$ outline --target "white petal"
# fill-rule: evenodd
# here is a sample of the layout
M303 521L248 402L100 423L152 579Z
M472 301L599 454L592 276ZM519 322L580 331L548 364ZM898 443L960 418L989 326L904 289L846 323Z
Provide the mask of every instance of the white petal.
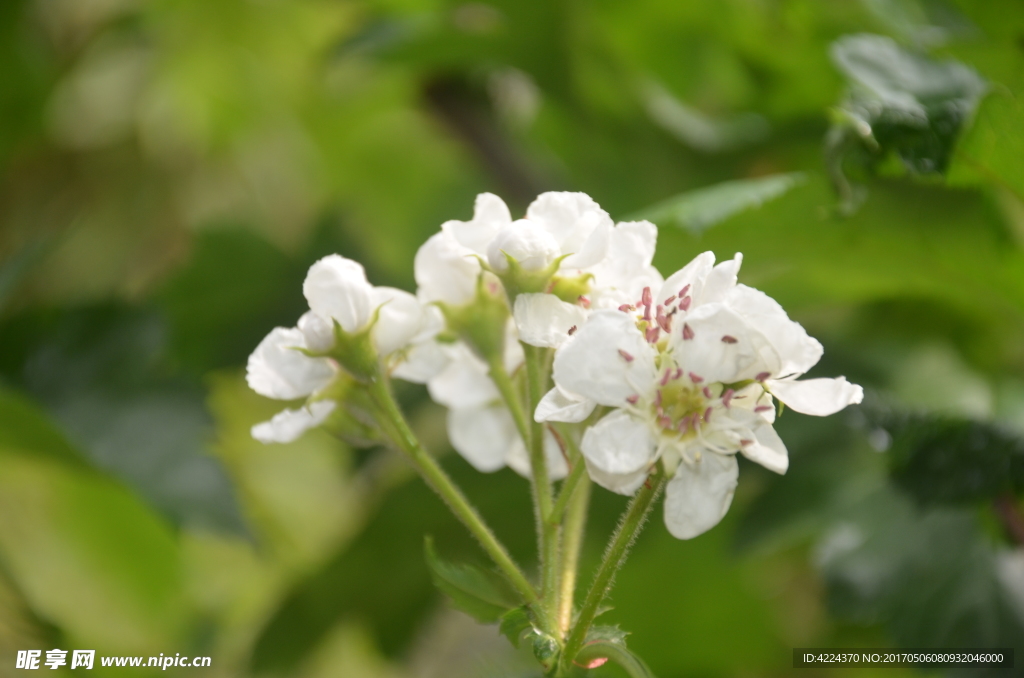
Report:
M852 404L859 404L863 398L863 390L861 386L848 382L844 377L811 379L798 381L780 380L770 380L765 383L771 392L788 407L798 412L818 416L827 416L835 413Z
M633 494L643 485L649 474L649 469L645 468L630 474L612 474L602 471L589 461L585 459L588 474L593 481L606 489L619 494L629 496Z
M298 329L303 333L306 348L314 351L327 352L334 346L335 339L333 323L310 310L300 318L297 324Z
M461 245L482 256L486 256L488 245L501 228L511 223L512 219L508 207L498 196L490 193L481 193L476 197L473 220L466 222L452 220L442 224L442 230L451 234Z
M705 279L712 269L716 258L712 252L708 251L697 256L683 268L673 274L666 280L656 298L654 303L662 303L670 297L681 297L681 292L686 288L686 294L692 298L698 298L703 289Z
M356 262L335 254L322 258L311 266L303 284L303 292L312 310L324 318L334 318L346 332L353 332L363 328L369 320L371 312L371 286L367 281L363 267Z
M468 303L474 298L477 280L481 270L479 261L473 255L473 251L459 243L451 233L442 231L429 238L419 249L414 260L414 268L415 278L418 285L418 296L423 302L440 301L456 305Z
M728 307L715 303L699 306L673 327L672 339L676 359L686 372L692 372L708 382L730 383L753 378L762 373L776 374L780 364L779 357L767 339ZM692 334L690 339L683 339L687 326Z
M585 194L568 192L548 192L542 194L528 207L527 218L539 224L553 236L558 243L562 254L570 254L581 253L587 240L600 225L609 228L613 225L610 217L595 201ZM564 264L568 267L582 267L582 265L568 262Z
M775 348L782 360L779 375L804 374L819 361L823 353L823 349L820 343L809 335L800 324L790 320L783 308L773 299L762 292L744 285L737 285L728 295L725 303L766 336Z
M374 342L380 355L385 356L408 345L419 332L426 317L420 302L412 295L402 290L388 287L374 287L371 294L371 304L374 309L378 309L378 319L373 331Z
M738 478L738 464L734 456L705 453L692 466L684 462L678 467L674 478L667 484L665 504L665 523L670 533L678 539L688 539L698 536L718 524L727 512L731 504Z
M568 394L557 386L549 391L541 400L534 413L534 419L539 422L550 421L573 423L582 421L588 417L596 407L597 403L588 399Z
M413 342L418 343L431 339L445 329L446 322L442 311L435 304L426 304L421 307L423 311L423 316L419 331L413 338Z
M610 232L610 244L606 258L590 270L595 275L595 287L627 288L639 272L648 270L653 259L657 237L657 227L646 221L618 223Z
M464 345L459 343L451 351L451 359L441 372L428 382L428 391L435 402L454 409L465 409L483 406L492 401L499 399L500 395L489 376L486 364L478 358Z
M610 219L598 219L596 225L590 234L577 249L569 251L575 252L563 260L560 269L586 269L596 265L608 256L611 243L612 223ZM563 249L563 253L568 253Z
M447 418L448 431L451 444L471 465L479 471L487 473L494 472L505 466L505 459L511 446L518 436L512 418L504 407L484 407L468 409L450 409Z
M655 461L656 441L648 423L633 417L625 411L616 410L586 430L581 443L581 449L589 464L608 474L617 475L633 474L647 468Z
M432 340L412 344L401 360L391 371L393 377L416 383L426 383L438 376L451 360L449 354L440 343Z
M562 480L568 473L568 466L560 447L551 432L545 429L544 444L546 462L549 476L552 481ZM528 451L521 438L517 436L510 448L506 460L506 464L523 477L531 477L532 473Z
M487 257L490 265L495 271L503 272L508 269L508 261L506 255L517 261L522 268L528 271L539 271L550 265L560 254L559 244L550 233L536 223L524 219L516 221L501 229L488 246Z
M640 333L632 316L616 311L598 311L591 314L590 318L555 354L553 376L556 383L565 390L608 406L622 406L631 395L651 392L657 377L653 350Z
M587 318L587 313L583 308L563 301L554 294L519 294L515 300L513 314L521 341L534 346L557 348L569 338L569 330L574 327L578 328L583 325Z
M251 428L251 434L253 438L265 444L274 443L290 443L297 439L307 430L318 426L324 422L334 409L336 404L331 400L320 400L298 409L286 409L275 415L271 420L257 424Z
M247 365L247 381L250 387L259 394L275 399L288 400L307 396L328 384L336 372L328 358L310 358L297 349L306 348L304 335L300 330L293 328L275 328L261 342L250 356Z
M742 261L742 253L736 253L733 259L722 262L713 268L706 278L703 287L699 296L694 297L695 304L703 304L721 302L737 284L737 277Z
M525 353L520 341L514 318L510 317L507 322L505 340L503 360L506 371L510 374L514 374L525 362Z
M744 437L743 441L750 441L745 444L741 443L740 452L749 459L776 473L783 474L788 470L788 453L784 443L770 423L756 413L733 408L732 416L741 417L746 420L747 430L752 437Z

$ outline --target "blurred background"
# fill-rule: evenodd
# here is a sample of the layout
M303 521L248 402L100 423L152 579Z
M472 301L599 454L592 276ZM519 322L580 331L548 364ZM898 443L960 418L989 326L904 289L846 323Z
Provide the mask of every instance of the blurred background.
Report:
M281 408L245 387L245 358L272 326L292 326L305 307L300 284L310 263L332 251L363 261L373 282L412 289L414 251L445 219L469 219L477 192L497 192L519 213L542 190L585 190L618 220L647 216L661 227L656 265L667 275L707 248L722 258L745 253L741 281L769 292L826 347L817 376L844 374L869 389L865 405L824 420L786 412L778 426L792 453L791 471L780 478L742 460L739 493L723 525L692 541L675 541L656 518L634 549L603 620L632 632L628 642L661 678L790 675L793 646L1024 647L1024 162L1024 6L1012 0L729 0L684 3L674 0L5 0L0 3L0 676L13 675L17 649L96 649L99 654L212 656L202 675L399 678L529 675L530 659L450 607L430 583L422 535L433 533L443 554L480 561L483 557L433 494L387 451L351 449L318 430L289 445L261 446L248 430ZM535 559L526 482L508 470L482 476L448 450L441 411L416 387L400 393L421 433L523 563ZM584 554L584 585L625 499L597 489ZM911 676L912 669L861 670L859 675ZM807 678L843 673L802 668Z

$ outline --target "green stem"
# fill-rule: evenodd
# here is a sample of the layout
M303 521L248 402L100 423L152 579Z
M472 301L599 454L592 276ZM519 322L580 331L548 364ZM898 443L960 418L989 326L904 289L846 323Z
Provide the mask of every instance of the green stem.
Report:
M427 483L448 505L457 517L469 530L527 604L535 604L539 598L535 589L479 514L431 455L423 447L407 423L392 394L386 379L378 378L370 382L369 391L379 411L380 417L395 444L406 454Z
M563 431L556 431L560 440L569 451L569 462L571 466L569 474L563 481L557 497L554 503L549 520L554 523L560 522L576 487L586 475L586 467L580 450L575 440Z
M553 621L557 618L559 590L559 579L561 574L560 553L560 524L551 520L553 504L552 488L546 460L544 427L543 423L535 421L533 415L546 389L547 376L546 371L545 349L523 344L527 377L528 416L530 433L527 442L529 452L540 545L541 594L547 618Z
M491 361L489 368L489 375L495 384L509 410L517 429L524 443L529 447L530 431L529 423L523 408L520 396L509 374L505 369L500 357Z
M645 522L648 514L664 484L663 474L659 472L651 476L630 502L609 543L604 556L582 606L577 620L570 633L563 650L560 665L563 671L567 671L583 645L587 634L598 612L599 607L611 588L615 575L625 560L631 546L637 537Z
M578 482L574 491L563 486L562 493L569 489L571 499L563 528L563 538L559 606L557 618L560 637L565 637L571 624L580 553L583 541L591 490L590 478L584 476L582 482ZM576 467L584 465L581 458L576 463Z

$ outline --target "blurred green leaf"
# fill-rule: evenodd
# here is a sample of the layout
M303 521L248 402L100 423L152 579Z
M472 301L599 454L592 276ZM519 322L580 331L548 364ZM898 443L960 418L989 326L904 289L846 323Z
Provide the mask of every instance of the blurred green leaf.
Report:
M533 628L533 623L528 608L524 607L518 607L504 613L500 618L499 632L507 638L511 642L514 647L519 648L522 637L524 633Z
M212 369L241 363L269 330L275 325L294 326L305 306L301 296L301 284L305 271L279 250L248 230L224 228L203 231L196 239L190 261L170 279L157 297L166 311L170 332L170 350L176 360L192 372L202 374Z
M868 494L824 535L816 548L816 557L827 583L829 608L840 618L860 624L885 624L898 647L994 647L1019 645L1024 638L1024 626L1012 602L1012 596L997 572L997 553L981 530L972 512L951 509L921 510L893 489L884 486Z
M204 391L194 382L172 376L167 357L166 326L161 316L150 310L109 304L23 314L11 318L2 326L10 348L0 360L0 371L43 403L67 436L94 465L122 479L176 522L239 533L245 532L230 483L220 463L203 450L211 433L211 421L204 404Z
M892 445L889 452L895 482L917 500L925 505L984 501L1024 490L1024 442L1018 435L990 423L918 414L888 414L882 416L879 423L892 435Z
M392 491L361 533L340 547L321 567L295 583L259 634L252 657L253 670L258 673L290 671L311 654L332 627L341 619L362 619L373 633L382 651L391 657L404 651L437 599L437 591L432 582L429 568L423 561L423 534L430 532L447 551L469 558L482 557L479 548L438 497L417 477ZM519 562L526 562L534 545L533 535L522 519L530 513L529 494L524 481L509 471L481 475L460 459L453 459L446 469L475 505Z
M647 219L659 224L671 224L698 233L743 211L757 208L804 182L806 177L802 172L749 179L729 181L707 187L688 191L644 210L633 218Z
M764 117L749 113L722 120L712 118L685 104L659 85L652 82L642 89L642 97L648 113L654 121L674 136L694 149L708 153L717 153L731 151L763 140L769 133L770 127Z
M40 457L47 457L69 464L73 467L83 470L88 468L88 463L79 450L74 447L54 424L47 415L28 399L8 389L0 388L0 446L4 451L27 454Z
M468 564L446 562L438 556L431 536L425 536L424 547L427 564L430 569L435 586L448 596L457 608L469 614L482 623L492 623L498 621L509 611L522 603L504 581L496 574Z
M46 459L0 454L0 549L7 570L36 613L87 647L95 645L109 652L154 653L177 641L185 619L185 602L178 551L172 530L135 497L134 493L114 481L93 473L84 473Z
M997 87L982 101L971 127L964 135L957 147L949 173L949 179L952 184L991 182L1010 190L1018 200L1024 200L1024 172L1019 159L1024 156L1024 134L1020 134L1021 122L1024 117L1024 92L1017 86L1010 91Z
M852 163L854 171L876 173L891 156L897 158L906 172L916 175L936 175L945 173L961 128L973 113L987 85L974 70L955 60L935 61L923 54L900 47L894 40L881 36L865 34L844 37L833 44L831 51L833 61L848 80L849 88L845 101L836 109L834 124L828 136L826 156L833 181L845 201L844 210L851 211L857 199L846 175Z

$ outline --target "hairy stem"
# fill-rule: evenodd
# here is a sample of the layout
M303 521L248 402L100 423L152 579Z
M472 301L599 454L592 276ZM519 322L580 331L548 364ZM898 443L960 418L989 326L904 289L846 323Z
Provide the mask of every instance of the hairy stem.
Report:
M460 521L464 524L512 585L528 604L536 604L539 598L535 589L479 514L431 455L426 451L409 426L395 400L386 379L382 377L372 381L369 387L370 393L378 410L382 424L396 446L408 455L416 469L428 484L446 503Z
M561 525L551 519L553 503L552 489L545 452L544 425L534 419L533 414L547 388L546 350L523 343L527 376L528 416L530 432L528 443L534 496L538 520L540 546L541 594L548 619L555 620L558 611L559 581L561 573L560 533Z
M604 556L582 606L578 619L570 632L561 656L560 667L566 673L583 645L589 630L598 612L600 605L610 590L615 576L627 557L629 549L639 534L655 500L660 493L664 484L664 475L660 471L651 476L630 502L608 544Z
M571 625L575 590L579 564L579 558L584 536L591 489L590 479L585 476L575 485L575 489L563 487L562 492L564 496L567 490L571 496L563 528L563 539L559 604L557 620L560 636L565 637ZM577 459L576 467L583 465L582 459Z
M586 469L582 454L577 444L573 438L557 429L552 429L559 441L568 452L568 460L571 467L569 474L564 480L552 508L550 520L556 523L560 522L577 485L586 477Z

